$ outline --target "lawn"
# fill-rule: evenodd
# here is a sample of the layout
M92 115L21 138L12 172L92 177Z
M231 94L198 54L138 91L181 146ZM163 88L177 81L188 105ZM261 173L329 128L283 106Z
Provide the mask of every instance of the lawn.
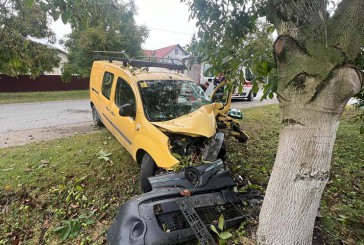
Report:
M64 244L104 244L106 231L113 220L119 206L127 200L141 192L138 186L138 166L110 133L103 129L94 133L41 143L36 143L20 147L0 149L0 211L0 244L18 244L18 240L25 244L58 244L64 239ZM363 191L364 173L364 135L359 135L359 125L350 121L357 112L347 108L339 129L333 155L331 177L330 181L324 193L321 208L322 218L318 219L315 231L316 240L323 241L327 244L364 244L364 195ZM234 175L244 177L239 190L255 189L263 193L267 183L274 159L278 142L279 120L278 106L266 106L244 110L243 125L250 137L248 144L242 145L230 138L227 143L228 154L227 159ZM256 226L257 212L251 212L250 223L245 224L246 231L233 232L235 239L238 234L248 236Z
M89 98L89 91L87 90L76 90L74 91L61 91L39 92L30 92L8 93L0 93L0 104L18 103L37 102L51 101L66 100L85 99Z

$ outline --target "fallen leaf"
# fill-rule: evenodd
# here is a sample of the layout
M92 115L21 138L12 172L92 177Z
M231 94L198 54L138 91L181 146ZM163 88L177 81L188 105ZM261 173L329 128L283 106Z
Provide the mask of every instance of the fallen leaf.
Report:
M70 206L71 208L75 209L79 207L79 206L80 205L71 203Z
M15 168L6 168L8 169L3 169L2 172L8 172L14 169Z

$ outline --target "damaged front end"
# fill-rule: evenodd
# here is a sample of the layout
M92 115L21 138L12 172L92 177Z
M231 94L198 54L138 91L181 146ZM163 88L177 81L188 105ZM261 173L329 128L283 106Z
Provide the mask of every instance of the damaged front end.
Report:
M245 217L242 210L242 203L238 194L232 190L237 185L229 174L229 170L225 169L224 162L225 149L224 138L228 134L234 136L241 142L245 142L249 138L240 127L239 123L219 110L217 103L203 106L197 110L181 117L167 121L153 122L156 127L168 137L168 146L170 154L180 162L165 169L174 171L148 178L153 190L138 196L128 201L120 208L115 221L110 228L107 234L107 241L113 245L140 245L144 244L153 245L181 244L195 239L202 245L215 245L216 243L210 232L211 225L217 225L220 215L224 216L224 227L228 228L239 224L244 221Z
M210 111L205 108L201 108L201 110L177 119L166 122L153 123L169 138L168 143L169 151L180 163L172 167L172 170L176 171L188 166L196 166L220 159L224 160L224 156L226 151L224 141L225 139L225 135L230 135L238 139L239 142L243 143L247 141L248 137L241 128L239 122L223 113L217 113L215 116L213 111ZM203 123L199 126L195 123L200 121ZM206 111L209 113L204 113Z
M173 156L177 158L181 162L174 168L178 167L177 170L181 169L188 166L197 166L207 162L212 162L218 159L224 159L225 150L224 147L224 134L218 131L214 136L209 138L201 137L193 137L184 135L174 134L169 135L169 149Z
M216 225L220 215L224 215L226 228L239 224L244 220L244 216L241 210L241 202L238 196L233 190L235 183L229 174L229 171L224 169L221 159L209 164L207 164L196 167L188 167L181 171L148 178L153 188L151 192L143 194L132 199L127 202L120 208L115 221L110 228L107 234L107 239L110 244L137 245L148 244L153 245L176 244L180 244L197 238L200 244L215 244L208 230L211 225Z
M170 133L165 133L169 138L169 150L176 159L179 160L179 164L173 167L174 170L179 170L188 166L197 166L208 162L212 162L220 158L224 163L226 150L224 141L226 135L236 138L239 142L244 143L248 140L248 136L246 134L241 128L239 122L230 117L225 114L221 114L219 113L216 118L217 124L217 133L211 137L194 137L186 135Z

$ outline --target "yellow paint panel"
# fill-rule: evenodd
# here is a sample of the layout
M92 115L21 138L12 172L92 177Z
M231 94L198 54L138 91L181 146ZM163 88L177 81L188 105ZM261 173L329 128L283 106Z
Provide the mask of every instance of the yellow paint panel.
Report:
M175 119L163 122L152 122L153 124L170 132L179 133L192 136L198 136L211 137L215 135L216 131L216 122L214 110L216 104L209 104L211 105L206 105L193 112Z

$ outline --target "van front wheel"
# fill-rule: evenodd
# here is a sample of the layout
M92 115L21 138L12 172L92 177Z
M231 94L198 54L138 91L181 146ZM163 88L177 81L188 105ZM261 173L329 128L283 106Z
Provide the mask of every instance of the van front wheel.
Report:
M146 153L143 157L141 163L140 177L140 181L141 189L142 189L144 193L151 191L152 189L151 185L148 179L148 177L154 176L155 173L157 169L157 167L154 161L150 155Z
M98 113L94 105L92 105L92 113L93 121L95 126L102 127L103 125L102 121L101 121Z

